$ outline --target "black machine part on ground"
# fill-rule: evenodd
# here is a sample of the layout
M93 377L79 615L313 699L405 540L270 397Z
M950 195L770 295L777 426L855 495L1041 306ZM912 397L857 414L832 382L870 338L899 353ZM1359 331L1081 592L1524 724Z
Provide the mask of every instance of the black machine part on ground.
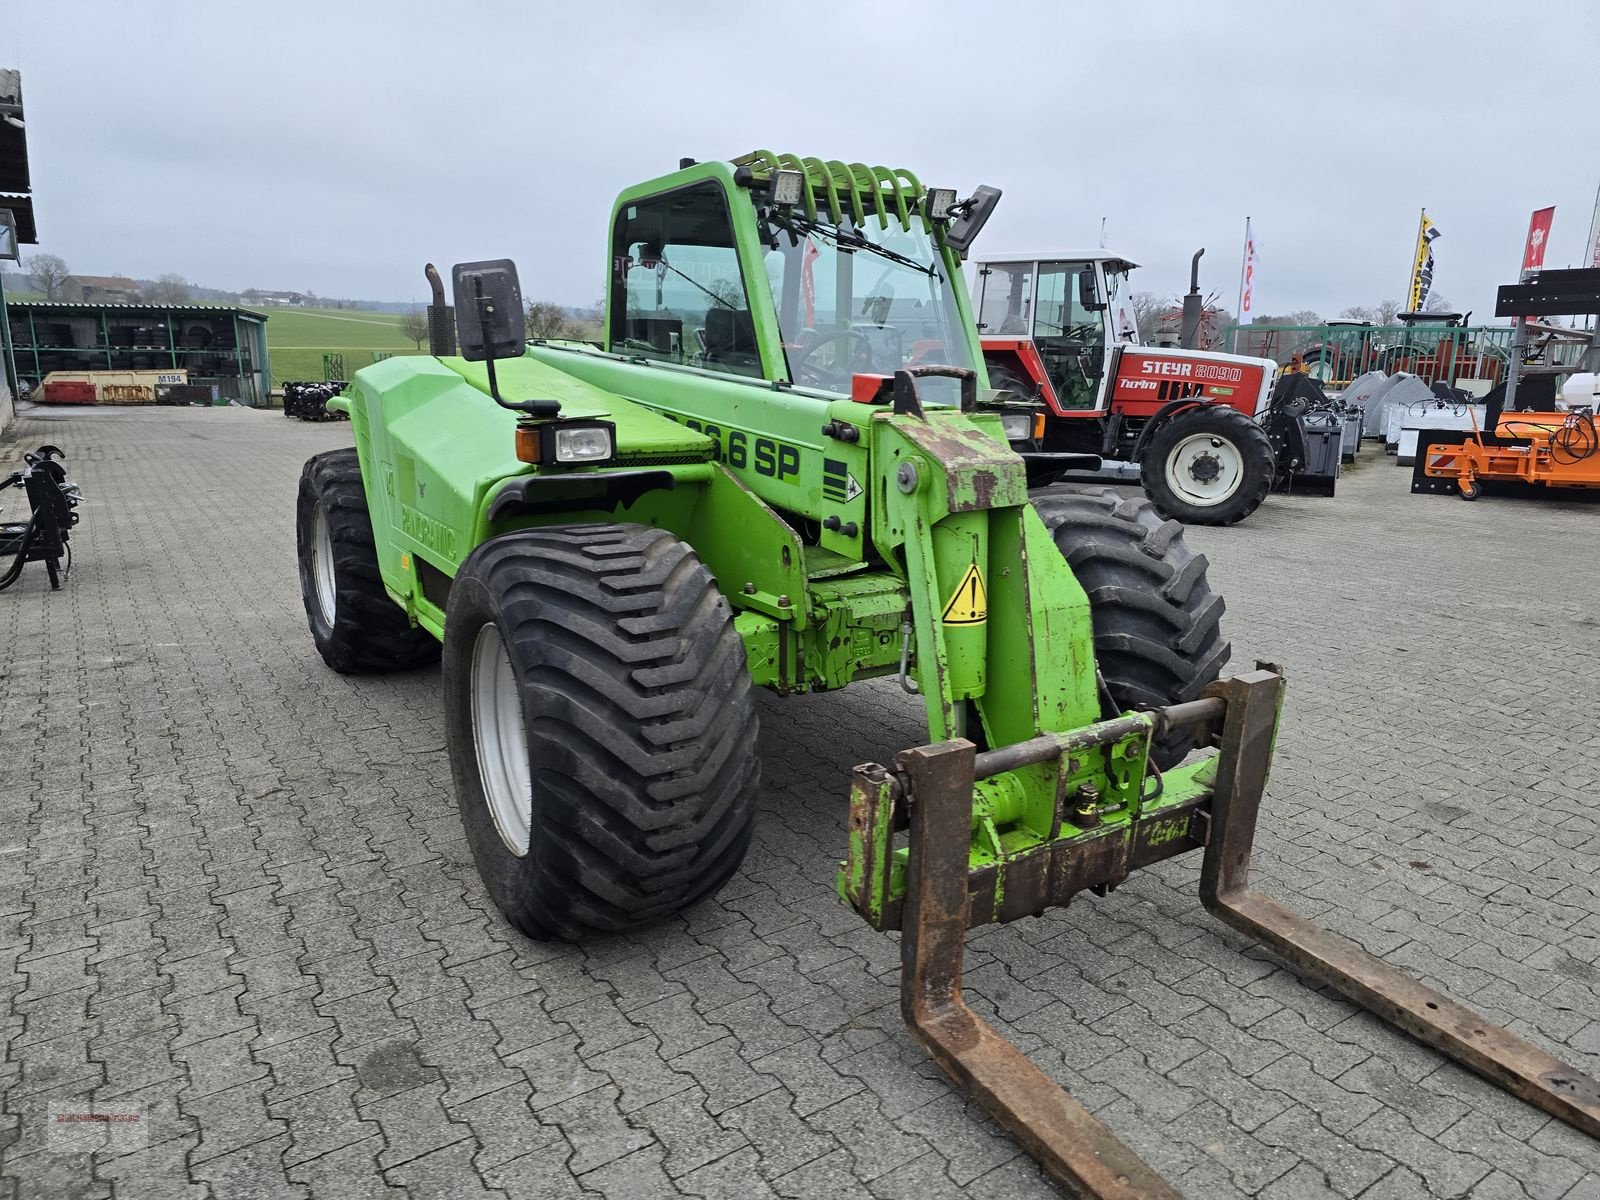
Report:
M1284 371L1276 382L1262 422L1277 458L1277 486L1286 491L1295 489L1333 496L1339 471L1340 455L1339 448L1340 430L1337 424L1325 426L1307 418L1316 413L1342 414L1337 404L1324 393L1319 383L1304 373Z
M283 384L284 404L284 415L306 421L324 421L348 418L347 414L327 409L327 401L341 394L347 386L343 380L326 381L288 381Z
M0 482L0 490L19 486L25 493L31 510L27 521L0 523L0 591L16 582L28 561L44 562L52 590L59 590L61 579L71 566L70 529L80 521L75 509L82 499L81 490L69 480L58 459L65 459L64 451L48 443L24 455L24 467Z

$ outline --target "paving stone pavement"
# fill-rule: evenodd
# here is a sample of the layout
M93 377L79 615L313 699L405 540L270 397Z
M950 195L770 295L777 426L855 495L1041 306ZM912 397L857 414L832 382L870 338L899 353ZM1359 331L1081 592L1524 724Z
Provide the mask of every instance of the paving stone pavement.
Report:
M897 1010L897 941L869 930L831 896L849 766L922 741L918 706L890 685L763 705L764 808L748 862L717 899L649 935L580 946L533 944L508 929L481 890L454 812L435 671L350 679L326 670L306 633L294 566L294 486L305 457L349 441L348 425L306 425L247 410L26 412L0 460L41 439L61 444L88 497L69 584L51 595L38 568L0 600L0 971L7 1050L0 1078L0 1199L268 1197L1041 1197L1055 1194L1013 1143L953 1093L904 1032ZM1369 448L1334 500L1276 497L1241 527L1190 531L1227 599L1235 666L1282 661L1292 688L1255 858L1260 883L1291 904L1592 1073L1600 1073L1600 754L1594 505L1409 497L1405 472ZM1195 856L1140 873L1112 896L970 937L969 998L1191 1199L1353 1197L1600 1198L1600 1145L1471 1076L1327 992L1303 985L1270 956L1202 913ZM50 1106L138 1114L96 1154L72 1150Z

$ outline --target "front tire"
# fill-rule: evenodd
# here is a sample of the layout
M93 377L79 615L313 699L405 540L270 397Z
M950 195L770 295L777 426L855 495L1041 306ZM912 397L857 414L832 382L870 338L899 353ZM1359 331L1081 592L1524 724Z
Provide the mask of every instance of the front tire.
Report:
M1162 518L1147 500L1125 497L1113 489L1059 485L1032 501L1055 543L1089 597L1097 666L1115 705L1122 711L1147 706L1163 706L1195 699L1217 677L1232 652L1219 627L1225 604L1206 581L1207 559L1186 547L1180 523ZM1153 743L1150 756L1163 771L1181 761L1193 746L1192 734L1180 729Z
M1140 458L1141 485L1161 515L1187 524L1225 525L1237 522L1257 509L1270 491L1276 471L1276 461L1269 438L1259 424L1235 408L1217 404L1207 404L1184 411L1164 423L1152 437Z
M759 781L758 725L745 648L713 579L688 546L666 531L628 524L593 524L530 530L490 539L475 550L456 576L449 598L443 668L447 742L463 824L486 890L513 926L532 938L573 940L645 927L687 909L721 889L741 863L752 835Z

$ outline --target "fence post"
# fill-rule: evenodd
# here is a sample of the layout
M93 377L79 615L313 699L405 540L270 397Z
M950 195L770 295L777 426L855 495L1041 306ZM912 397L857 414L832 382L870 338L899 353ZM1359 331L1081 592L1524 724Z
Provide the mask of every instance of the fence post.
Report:
M1527 318L1520 316L1513 318L1514 324L1510 358L1507 370L1506 391L1502 407L1504 411L1514 410L1515 395L1521 371L1521 366L1527 340Z

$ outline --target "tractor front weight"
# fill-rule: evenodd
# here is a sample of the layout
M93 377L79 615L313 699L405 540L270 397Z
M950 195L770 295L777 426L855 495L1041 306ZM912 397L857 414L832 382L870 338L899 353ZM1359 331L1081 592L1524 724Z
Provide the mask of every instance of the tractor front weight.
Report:
M1035 916L1087 889L1104 896L1140 867L1193 850L1203 850L1200 899L1217 918L1263 942L1299 971L1589 1136L1600 1137L1600 1083L1248 886L1256 819L1268 777L1283 689L1278 670L1261 663L1255 671L1212 684L1202 699L1098 722L1073 733L1043 735L983 753L965 738L903 751L890 768L874 763L855 768L851 787L849 857L840 869L839 892L874 928L902 930L901 1012L915 1038L955 1083L984 1106L1071 1195L1092 1198L1178 1198L1178 1192L962 1000L964 932L973 926ZM1147 762L1150 739L1178 726L1190 728L1217 752L1160 774ZM1055 802L1046 835L1009 804L1012 780L1039 772L1053 779Z

